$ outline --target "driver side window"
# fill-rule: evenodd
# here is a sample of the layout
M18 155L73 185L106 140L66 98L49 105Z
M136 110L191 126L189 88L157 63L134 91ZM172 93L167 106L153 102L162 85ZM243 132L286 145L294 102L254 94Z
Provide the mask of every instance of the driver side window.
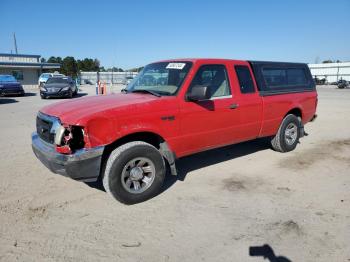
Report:
M222 97L231 95L231 92L227 75L226 69L224 65L205 65L200 67L195 76L190 86L189 91L195 86L201 85L202 86L207 86L209 90L210 94L210 98Z

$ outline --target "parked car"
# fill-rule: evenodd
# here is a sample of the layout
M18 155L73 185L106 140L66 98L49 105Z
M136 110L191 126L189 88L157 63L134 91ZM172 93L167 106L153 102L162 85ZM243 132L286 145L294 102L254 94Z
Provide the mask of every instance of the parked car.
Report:
M172 175L177 174L175 161L179 158L210 149L263 137L271 138L272 149L281 152L288 152L294 150L304 134L304 125L314 119L318 100L314 82L307 64L245 61L216 59L191 59L187 60L173 60L157 62L146 66L130 85L119 94L87 97L73 101L49 105L39 111L36 122L37 131L32 134L32 148L38 159L53 172L81 181L95 181L101 177L105 189L112 197L126 204L132 204L147 200L157 194L162 186L167 168Z
M55 77L50 77L44 85L40 87L40 95L42 99L53 97L67 97L71 98L76 95L77 95L78 89L74 80L70 77L61 77L53 76Z
M89 85L93 85L93 82L92 81L88 79L84 79L84 83Z
M24 95L24 90L21 84L11 75L0 75L0 96L11 95Z
M127 76L126 79L126 85L130 84L134 78L135 77L129 76Z
M316 85L323 85L327 84L327 80L328 79L324 78L321 79L316 77L314 78L315 80Z
M114 80L116 84L126 85L127 81L128 80L124 77L119 77Z
M345 80L342 79L338 81L337 84L338 88L343 89L349 87L349 82Z
M43 86L47 81L50 77L55 77L53 76L60 77L66 76L57 72L53 72L55 73L42 73L39 78L38 83L39 87Z

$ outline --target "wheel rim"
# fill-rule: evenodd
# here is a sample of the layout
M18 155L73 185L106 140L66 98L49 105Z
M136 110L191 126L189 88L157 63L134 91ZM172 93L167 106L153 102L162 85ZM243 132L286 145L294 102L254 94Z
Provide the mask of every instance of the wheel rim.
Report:
M285 140L288 145L293 145L295 142L297 138L298 133L297 126L295 123L289 123L285 131Z
M121 181L124 188L127 192L134 194L138 194L143 192L147 190L152 184L154 180L155 176L155 165L150 159L142 157L138 157L140 158L135 158L131 160L124 166L121 177Z

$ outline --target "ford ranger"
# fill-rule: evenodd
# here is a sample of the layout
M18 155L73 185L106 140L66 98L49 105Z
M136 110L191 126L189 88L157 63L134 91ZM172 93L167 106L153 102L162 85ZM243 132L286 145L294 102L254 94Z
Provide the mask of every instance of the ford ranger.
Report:
M167 171L176 176L176 159L202 151L263 137L269 138L273 149L280 152L286 152L294 150L304 133L304 125L314 119L318 100L314 81L306 64L296 63L265 62L218 59L182 59L157 62L147 65L129 85L119 94L86 97L49 105L39 110L36 121L36 131L32 135L32 148L38 159L51 171L80 181L94 181L101 179L105 189L112 197L126 204L142 202L156 195L161 188Z

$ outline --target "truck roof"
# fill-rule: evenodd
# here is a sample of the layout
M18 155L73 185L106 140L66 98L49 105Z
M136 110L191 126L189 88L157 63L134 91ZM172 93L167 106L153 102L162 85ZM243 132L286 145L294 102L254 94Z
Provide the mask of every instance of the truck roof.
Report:
M266 64L275 65L306 65L306 63L294 62L290 62L270 61L265 61L245 60L227 59L219 58L178 58L174 59L169 59L157 61L158 62L175 62L177 61L200 62L218 63L223 62L248 62L253 65L258 65L256 64L263 65L268 65Z
M171 62L182 61L195 62L202 61L209 62L217 62L234 61L245 61L243 60L235 60L231 59L213 58L178 58L174 59L169 59L158 61L159 62Z

